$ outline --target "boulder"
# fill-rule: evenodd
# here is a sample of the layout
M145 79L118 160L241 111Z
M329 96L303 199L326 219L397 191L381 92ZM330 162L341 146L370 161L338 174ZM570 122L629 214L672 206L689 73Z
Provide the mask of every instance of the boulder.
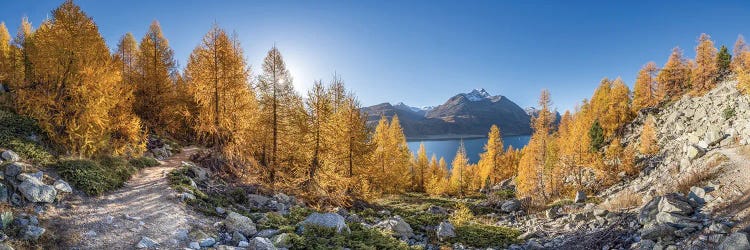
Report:
M677 228L685 228L689 227L694 228L700 227L701 223L689 217L673 213L665 212L659 212L656 216L656 222L661 223L667 224L673 226Z
M270 238L278 234L279 234L279 230L275 229L265 229L258 232L253 236L257 237L266 238Z
M249 218L235 212L229 212L225 220L225 225L230 232L234 232L236 231L247 237L253 236L257 231L255 223Z
M202 247L200 247L200 243L196 242L191 242L190 241L188 249L189 248L190 249L198 250Z
M209 173L207 169L197 166L195 163L183 161L182 163L181 161L181 166L187 168L195 179L199 181L204 181L208 180L209 176Z
M18 187L19 191L23 194L26 199L32 202L39 202L50 203L54 202L57 192L55 188L50 185L46 185L39 180L33 177L27 176L23 174L18 175L23 177L18 179L23 179L22 183Z
M689 215L693 213L695 209L691 205L687 198L683 196L678 194L673 193L671 194L664 195L659 203L658 207L660 212L665 212L677 214L682 215Z
M257 207L261 207L266 205L270 200L271 199L265 196L254 194L250 194L248 195L247 195L249 203L254 206Z
M455 231L453 226L450 222L444 221L439 224L439 225L436 232L437 236L440 241L444 241L450 238L456 237Z
M147 248L155 248L160 245L159 244L159 243L148 237L143 236L139 242L137 243L136 248L140 249Z
M664 224L660 224L649 224L645 226L640 230L641 238L644 239L656 240L661 238L666 237L672 236L677 229L671 226Z
M16 153L15 152L10 150L3 151L1 155L0 153L0 158L5 161L14 162L20 161L20 156Z
M704 139L707 143L709 145L714 145L720 142L727 137L726 136L721 130L720 130L716 128L710 128L706 133L704 137Z
M652 199L643 207L639 213L638 220L640 224L645 225L651 223L656 217L656 213L657 215L659 211L658 206L662 198L663 197L657 196Z
M515 199L511 199L506 201L501 205L501 210L504 212L509 213L519 211L521 208L521 203L519 200Z
M375 227L391 233L395 236L402 238L410 238L414 236L413 230L409 224L405 222L402 218L398 216L394 216L394 217L384 220L376 224Z
M717 249L722 250L746 250L750 249L750 242L748 241L748 237L746 233L740 232L736 232L727 237L718 247Z
M68 183L61 179L57 179L53 184L53 185L55 188L57 190L61 192L71 193L72 192L72 188Z
M575 197L574 202L577 203L582 203L586 201L587 199L586 193L583 191L577 191Z
M232 233L232 243L236 244L240 244L238 243L244 241L246 242L248 241L246 237L241 233L237 231L236 231Z
M185 192L178 195L179 199L184 202L187 201L195 200L196 198L196 196L191 193L187 192Z
M255 237L250 241L248 242L250 247L250 249L259 250L275 250L277 249L271 241L267 238L259 237Z
M23 232L23 239L26 240L31 240L35 241L37 240L45 233L46 229L33 225L28 225Z
M301 222L299 223L300 227L299 231L304 231L305 225L313 225L323 227L332 228L336 229L337 233L349 233L350 231L349 227L346 225L345 220L341 215L334 213L312 213Z
M0 202L8 202L9 200L8 192L8 188L2 183L0 183Z

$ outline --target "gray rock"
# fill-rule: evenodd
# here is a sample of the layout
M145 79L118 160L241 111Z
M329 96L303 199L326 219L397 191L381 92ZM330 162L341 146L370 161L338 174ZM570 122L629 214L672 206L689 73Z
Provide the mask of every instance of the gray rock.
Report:
M395 236L401 238L410 238L414 236L413 230L409 224L405 222L402 218L398 216L394 216L394 217L384 220L376 224L375 227L391 233Z
M25 163L18 162L14 162L14 163L9 164L6 168L4 172L6 176L13 177L15 177L24 171L30 168L30 165Z
M136 248L140 249L147 248L155 248L160 245L159 244L159 243L148 237L143 236L139 242L137 243Z
M594 215L598 217L602 217L606 216L609 212L608 210L602 209L594 209L593 212Z
M504 212L509 213L519 211L521 208L521 203L519 200L515 199L511 199L506 201L501 205L501 210Z
M192 249L193 249L197 250L201 248L200 245L200 243L196 242L190 242L189 244L189 248Z
M30 225L25 228L25 229L23 233L23 239L36 241L37 240L45 233L46 229L34 225Z
M270 200L271 199L265 196L254 194L250 194L248 195L247 195L249 203L254 206L257 207L261 207L266 205Z
M719 250L746 250L750 249L750 242L748 241L748 237L746 233L738 232L732 234L723 241L718 247Z
M254 237L249 243L250 249L259 250L275 250L277 249L274 245L269 239L261 237Z
M216 240L212 237L208 237L208 238L201 239L199 242L199 246L202 247L211 247L215 245L216 244Z
M577 191L576 194L574 201L576 203L582 203L586 201L587 199L586 193L583 191Z
M5 243L0 243L0 250L14 250L14 248L9 245Z
M663 223L679 228L684 228L688 227L695 228L700 227L701 223L689 217L673 213L665 212L659 212L656 216L656 221L659 223Z
M249 242L247 241L239 241L238 245L237 243L238 247L242 248L246 248L249 247Z
M630 249L645 250L652 250L656 244L657 243L653 241L648 239L644 239L646 240L642 240L634 244L633 245Z
M711 224L709 228L710 231L716 233L726 234L729 232L730 228L726 225L722 223L715 222Z
M1 153L0 156L4 161L15 162L20 161L20 156L16 153L10 150L7 150Z
M649 224L645 226L640 230L641 238L644 239L648 239L653 240L669 236L672 236L677 229L668 225L664 224Z
M230 212L227 216L225 220L225 225L230 232L238 231L242 234L247 237L254 235L257 231L255 223L249 218L235 212Z
M41 171L37 171L37 172L29 174L31 176L41 181L43 181L44 173Z
M220 207L216 207L215 209L216 213L221 214L225 214L226 212L226 210L224 208Z
M275 229L265 229L258 232L254 235L255 237L270 238L278 234L279 234L279 230Z
M54 202L57 192L55 188L50 185L46 185L39 180L35 178L31 177L25 178L24 176L22 183L18 187L19 191L23 194L26 199L32 202L39 202L50 203ZM26 174L21 174L18 176L23 176Z
M658 206L661 200L661 196L656 196L658 197L655 197L644 206L639 213L639 215L638 219L640 224L645 225L656 219L655 218L659 211Z
M439 206L431 205L430 206L427 210L428 213L441 215L445 215L449 214L449 211L445 208Z
M453 226L450 222L444 221L439 224L439 225L436 232L437 236L440 241L444 241L450 238L456 237L455 231Z
M517 237L518 240L524 241L535 238L539 237L539 233L533 229L522 234Z
M184 202L185 201L189 201L194 200L197 198L193 194L188 192L184 192L184 193L179 194L179 199Z
M349 233L350 231L349 227L346 225L345 220L341 215L334 213L323 213L325 214L317 213L311 213L306 219L299 223L300 227L300 231L304 231L305 225L312 225L330 228L335 228L338 233Z
M71 193L72 192L72 188L68 183L61 179L57 179L53 184L53 185L55 188L57 190L61 192Z
M209 173L207 169L198 166L195 164L196 163L183 161L182 163L181 161L181 166L188 169L192 174L196 180L202 181L206 181L209 177Z
M689 201L685 197L678 194L670 194L664 195L659 203L659 212L666 212L678 214L683 215L688 215L692 214L694 210Z
M239 242L243 241L247 242L248 241L246 237L241 233L237 231L236 231L232 233L232 242L236 244L239 244Z
M276 247L281 248L288 248L292 247L290 234L288 233L283 233L272 237L272 239L271 240Z

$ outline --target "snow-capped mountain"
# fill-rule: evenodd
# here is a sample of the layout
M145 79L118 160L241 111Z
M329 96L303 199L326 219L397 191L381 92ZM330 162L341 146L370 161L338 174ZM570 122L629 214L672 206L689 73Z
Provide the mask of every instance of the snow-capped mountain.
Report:
M531 133L530 122L530 116L520 107L502 95L492 95L484 89L475 89L469 92L457 94L441 105L429 107L413 107L400 102L393 105L385 103L363 108L363 112L368 113L368 122L375 125L382 114L388 117L398 115L407 137L413 138L450 135L486 135L492 125L498 125L504 135L525 135Z

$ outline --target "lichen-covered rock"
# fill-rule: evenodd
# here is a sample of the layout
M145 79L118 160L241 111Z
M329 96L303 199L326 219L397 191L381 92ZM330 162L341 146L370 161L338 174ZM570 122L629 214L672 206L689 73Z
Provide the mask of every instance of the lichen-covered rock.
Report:
M267 238L260 237L256 237L252 239L252 240L248 242L249 244L250 249L259 250L275 250L277 249L271 241Z
M345 220L341 215L334 213L323 213L325 214L317 213L311 213L306 219L299 223L300 231L305 231L305 225L313 225L323 227L332 228L336 229L336 233L349 233L350 231L349 227L346 225Z
M506 201L501 205L501 210L504 212L509 213L519 211L521 208L521 203L519 200L515 199L511 199Z
M249 218L235 212L229 212L225 220L225 225L230 232L234 232L236 231L242 234L247 237L253 236L257 231L255 223Z
M12 162L20 161L20 156L16 153L15 152L10 150L3 151L1 155L0 153L0 158L2 158L2 160Z
M72 188L68 183L61 179L54 181L53 185L55 188L56 189L61 192L71 193L72 192Z
M375 227L391 233L395 236L403 238L409 238L414 236L413 230L409 224L405 222L402 218L398 216L394 216L394 217L384 220L376 224Z
M456 236L453 225L450 222L444 221L439 224L439 225L436 232L437 236L440 241L444 241L450 238L456 237Z
M750 243L748 240L748 234L741 232L736 232L727 237L718 247L719 250L746 250L750 249Z
M50 203L54 202L57 192L53 186L44 184L40 180L30 176L25 176L25 174L21 174L18 176L22 176L23 181L19 184L18 189L24 196L28 200L32 202L39 202Z

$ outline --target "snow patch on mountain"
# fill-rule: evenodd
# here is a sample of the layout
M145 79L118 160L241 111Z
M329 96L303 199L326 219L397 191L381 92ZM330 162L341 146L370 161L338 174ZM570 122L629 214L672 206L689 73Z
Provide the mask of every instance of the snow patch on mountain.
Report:
M484 88L480 88L482 89L475 89L468 93L464 93L463 95L468 99L475 102L477 101L481 101L485 99L487 99L493 96L487 92Z

